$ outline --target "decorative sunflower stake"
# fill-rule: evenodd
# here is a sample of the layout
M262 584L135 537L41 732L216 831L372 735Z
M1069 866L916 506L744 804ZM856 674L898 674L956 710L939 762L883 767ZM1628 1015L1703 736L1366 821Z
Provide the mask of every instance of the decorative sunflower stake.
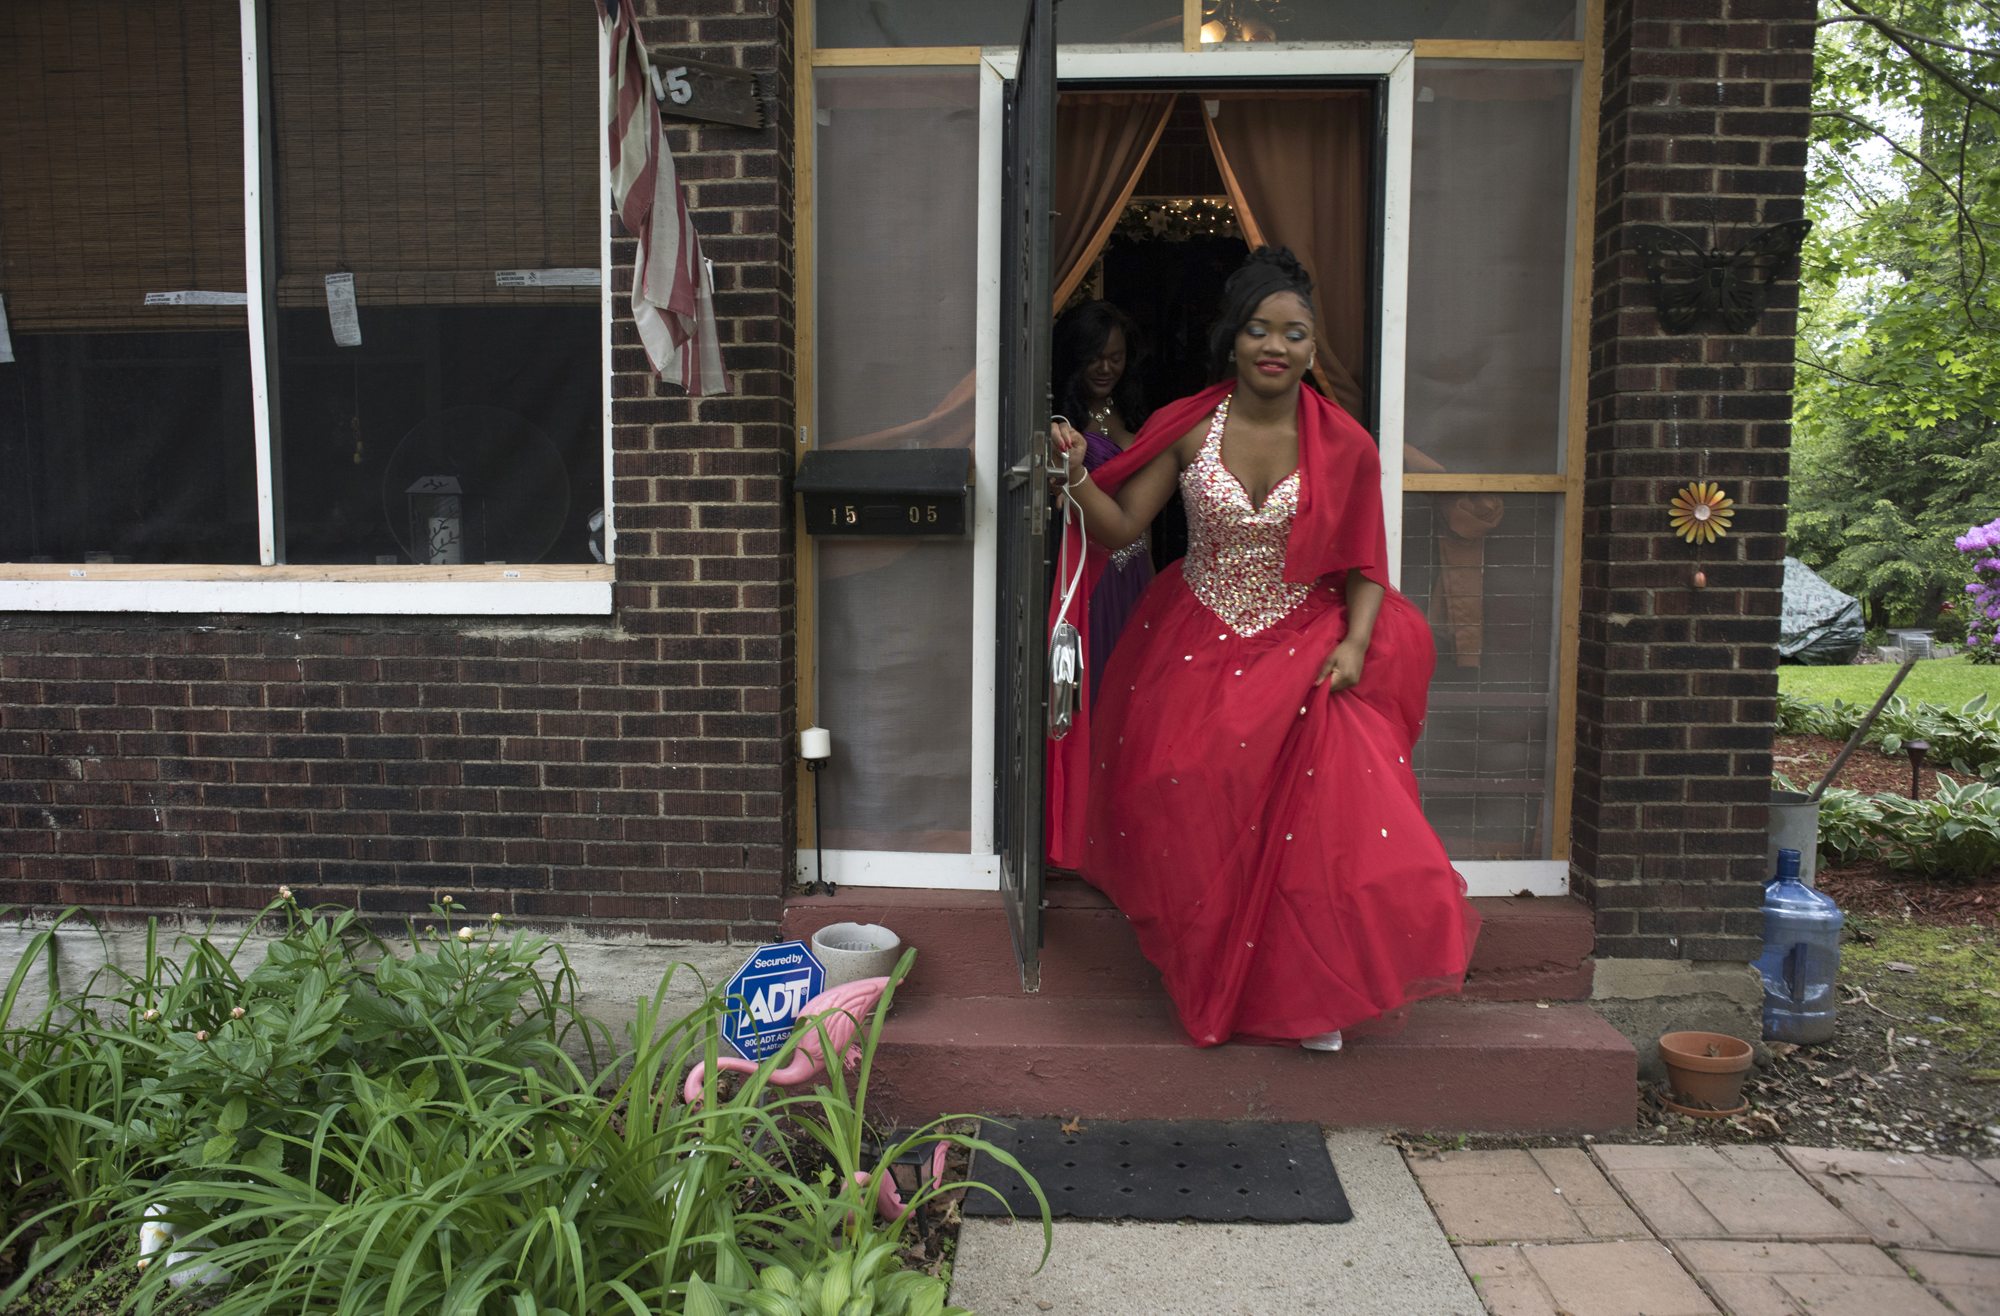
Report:
M1676 534L1698 548L1713 543L1728 533L1733 517L1734 502L1723 491L1719 484L1703 480L1695 482L1680 489L1669 503L1670 523ZM1697 568L1692 579L1696 589L1706 588L1706 573Z

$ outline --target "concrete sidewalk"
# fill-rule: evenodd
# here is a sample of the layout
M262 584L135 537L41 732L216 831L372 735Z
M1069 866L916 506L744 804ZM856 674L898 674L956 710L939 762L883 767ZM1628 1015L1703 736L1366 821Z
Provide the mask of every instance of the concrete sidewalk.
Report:
M1356 1213L1346 1226L1057 1222L1049 1263L1035 1274L1043 1236L1036 1226L971 1219L964 1224L954 1275L953 1302L986 1316L1048 1312L1110 1316L1265 1316L1284 1312L1359 1316L1885 1316L2000 1316L2000 1161L1802 1148L1597 1146L1531 1151L1460 1152L1409 1160L1373 1132L1333 1132L1327 1142Z

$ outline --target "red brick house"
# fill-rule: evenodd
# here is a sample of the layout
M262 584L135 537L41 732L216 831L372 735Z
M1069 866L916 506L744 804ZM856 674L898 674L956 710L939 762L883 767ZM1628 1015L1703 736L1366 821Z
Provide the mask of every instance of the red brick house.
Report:
M890 909L972 1014L911 1012L909 1040L962 1079L973 1019L1054 1056L1039 1002L1146 981L1101 905L1059 882L1044 901L1005 783L1023 714L1008 695L1007 439L1002 433L1016 179L1007 159L1008 108L1055 103L1058 169L1080 105L1159 104L1152 145L1080 283L1151 310L1163 344L1178 330L1161 272L1194 268L1211 234L1166 231L1203 207L1249 206L1252 166L1210 148L1259 104L1293 99L1348 116L1357 146L1341 226L1354 254L1346 364L1384 451L1385 501L1407 592L1434 616L1442 655L1420 773L1432 818L1490 913L1473 1002L1306 1092L1266 1073L1266 1101L1229 1088L1211 1107L1312 1113L1331 1099L1354 1121L1583 1127L1629 1120L1632 1052L1600 1019L1643 1037L1659 1012L1744 1017L1764 857L1796 311L1789 280L1749 331L1665 332L1629 226L1668 223L1718 244L1801 213L1815 12L1807 0L1481 0L1392 6L1292 0L1062 0L1052 88L1035 89L1019 50L1020 6L926 0L639 0L651 49L757 74L765 127L670 119L669 137L711 268L731 395L693 399L651 378L626 306L633 246L604 205L599 35L589 0L524 0L442 11L360 0L296 10L258 0L21 0L0 16L0 284L10 345L0 367L0 905L202 917L257 909L279 885L395 920L450 890L522 921L666 943L752 941L848 913ZM806 452L963 448L972 472L966 535L871 538L810 534L790 482ZM1551 1058L1523 1039L1551 1020L1585 1079L1531 1111L1430 1099ZM1739 504L1734 534L1697 554L1668 531L1666 499L1691 479L1720 480ZM795 733L815 722L834 732L818 833ZM844 897L787 903L793 880L823 860ZM1142 1086L1130 1109L1197 1109Z

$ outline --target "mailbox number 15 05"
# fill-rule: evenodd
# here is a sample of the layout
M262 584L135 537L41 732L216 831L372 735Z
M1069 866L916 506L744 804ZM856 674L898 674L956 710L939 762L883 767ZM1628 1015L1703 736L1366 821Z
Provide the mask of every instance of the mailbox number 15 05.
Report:
M936 524L939 519L938 507L934 504L919 506L913 505L905 509L908 522L913 525ZM858 506L851 504L829 507L829 523L835 526L857 524L860 518Z

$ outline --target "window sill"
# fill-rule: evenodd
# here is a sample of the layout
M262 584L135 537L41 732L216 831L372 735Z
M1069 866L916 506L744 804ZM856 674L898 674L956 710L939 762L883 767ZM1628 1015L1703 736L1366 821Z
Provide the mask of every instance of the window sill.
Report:
M0 612L266 613L283 614L492 615L608 615L612 610L613 567L609 564L420 566L201 566L166 564L36 564L0 564Z

